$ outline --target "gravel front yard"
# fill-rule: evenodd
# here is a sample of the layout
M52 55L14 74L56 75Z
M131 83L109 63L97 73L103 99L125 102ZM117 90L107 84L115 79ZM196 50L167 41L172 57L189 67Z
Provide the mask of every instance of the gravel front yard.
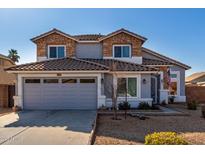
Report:
M169 107L174 108L180 111L191 114L188 116L150 116L149 119L143 120L139 120L138 118L127 116L129 117L125 120L123 116L119 116L122 120L112 120L112 115L101 115L99 116L96 134L95 144L144 144L144 138L147 134L155 132L164 131L174 131L181 134L190 144L205 144L205 119L201 118L201 112L200 107L195 111L187 110L185 105L169 105Z

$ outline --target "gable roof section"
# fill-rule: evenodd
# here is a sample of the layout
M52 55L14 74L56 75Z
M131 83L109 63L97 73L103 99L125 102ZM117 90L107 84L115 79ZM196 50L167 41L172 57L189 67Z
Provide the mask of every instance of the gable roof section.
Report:
M153 55L166 61L171 62L171 63L179 66L187 70L191 68L191 67L178 61L163 55L156 52L152 50L142 47L142 51Z
M35 72L42 71L150 71L157 71L159 70L152 67L151 67L140 65L134 63L126 62L118 60L110 59L84 59L70 58L66 57L68 58L57 59L39 62L25 64L12 67L6 69L4 70L13 72L30 71ZM114 64L116 64L115 67L114 66L113 68Z
M7 68L6 71L44 71L104 71L109 70L106 66L91 62L75 58L71 58L67 57L66 58L56 59L44 61L31 63L20 65L18 65L14 67Z
M145 58L144 57L142 61L143 63L141 64L151 66L167 66L172 65L174 64L168 61L160 60Z
M144 37L135 33L134 33L122 28L123 29L120 29L116 31L104 36L105 37L100 38L99 41L100 41L104 40L108 38L116 35L122 33L122 32L137 38L143 41L144 42L148 39Z
M185 81L188 82L192 82L192 81L204 76L205 76L205 72L196 72L198 73L193 73L193 74L187 77L186 77Z
M15 63L8 57L2 54L0 54L0 58L6 59L7 60L11 62L11 63L15 65Z
M105 35L97 34L85 34L83 35L73 35L73 37L80 41L97 41L102 37Z
M111 33L107 35L96 34L92 34L76 35L70 35L59 30L55 28L53 29L52 30L35 37L30 40L34 42L39 39L47 36L54 33L57 33L66 37L74 40L78 42L85 41L85 42L88 41L88 42L91 41L99 42L103 40L116 35L123 32L127 34L137 38L143 41L144 43L147 39L146 38L137 34L124 29L123 28Z
M133 71L141 71L139 72L148 71L158 71L158 69L151 67L141 65L129 62L121 61L122 60L108 59L93 59L85 58L84 60L93 62L104 65L105 66L109 68L111 72L112 71L128 71L126 72Z
M56 33L64 36L73 40L77 41L77 39L70 35L59 30L55 28L53 29L52 30L42 34L31 39L31 41L35 42L35 41L39 39L47 36L51 34Z

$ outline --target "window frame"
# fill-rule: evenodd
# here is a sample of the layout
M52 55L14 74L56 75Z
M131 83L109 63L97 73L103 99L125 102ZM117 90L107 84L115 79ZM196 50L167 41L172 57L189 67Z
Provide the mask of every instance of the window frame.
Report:
M177 84L177 94L175 95L169 95L172 96L180 96L180 87L181 89L180 84L180 71L170 71L170 82L176 82ZM176 78L171 78L171 74L176 74Z
M59 84L60 82L59 78L43 78L42 81L43 84ZM45 83L45 80L57 80L59 82L52 83L54 82L49 82Z
M132 56L132 48L130 44L114 44L112 50L113 58L131 58ZM128 46L129 48L129 57L123 57L123 52L121 52L121 57L115 57L115 47L121 47L121 48L125 46Z
M48 59L58 59L59 58L58 55L58 51L56 51L56 56L58 57L54 58L50 58L50 47L56 47L56 48L60 47L64 47L64 57L60 57L62 58L66 57L66 45L48 45L48 51L47 49L48 53L47 51Z
M135 78L136 80L136 96L129 96L127 95L128 98L139 98L140 94L140 88L139 83L140 77L138 76L120 76L116 78L117 85L116 83L117 87L118 85L118 79L121 78L125 78L126 80L126 87L128 92L128 79L131 78ZM126 96L117 96L123 98ZM118 87L117 88L118 90Z
M61 81L62 84L77 84L78 83L78 79L76 78L62 78ZM63 82L63 80L74 80L76 82Z
M95 84L96 83L96 79L94 78L80 78L79 81L80 84ZM93 80L95 82L81 82L81 80Z
M41 78L25 78L24 81L25 84L41 84L41 83ZM39 83L37 82L26 82L26 80L39 80L40 82Z

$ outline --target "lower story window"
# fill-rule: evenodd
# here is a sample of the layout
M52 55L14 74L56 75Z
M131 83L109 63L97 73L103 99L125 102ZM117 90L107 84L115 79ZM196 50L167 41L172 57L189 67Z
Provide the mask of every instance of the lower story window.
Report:
M27 79L26 78L25 83L40 83L40 79Z
M170 95L177 95L177 82L171 82L170 85Z
M95 79L80 79L80 83L95 83Z
M52 83L58 83L58 79L44 79L43 82L45 83L49 83L47 84Z
M170 95L178 95L178 90L179 86L178 88L179 77L179 73L177 72L171 72L170 75L170 80L169 89Z
M125 97L127 95L129 97L136 97L137 95L137 78L118 78L117 83L118 95L121 96Z

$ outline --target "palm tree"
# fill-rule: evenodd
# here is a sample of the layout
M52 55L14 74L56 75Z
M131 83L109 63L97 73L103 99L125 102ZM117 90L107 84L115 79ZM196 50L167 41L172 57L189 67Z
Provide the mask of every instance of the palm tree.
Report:
M18 54L17 50L13 49L10 49L9 51L9 55L8 56L11 60L15 62L19 62L20 56Z

